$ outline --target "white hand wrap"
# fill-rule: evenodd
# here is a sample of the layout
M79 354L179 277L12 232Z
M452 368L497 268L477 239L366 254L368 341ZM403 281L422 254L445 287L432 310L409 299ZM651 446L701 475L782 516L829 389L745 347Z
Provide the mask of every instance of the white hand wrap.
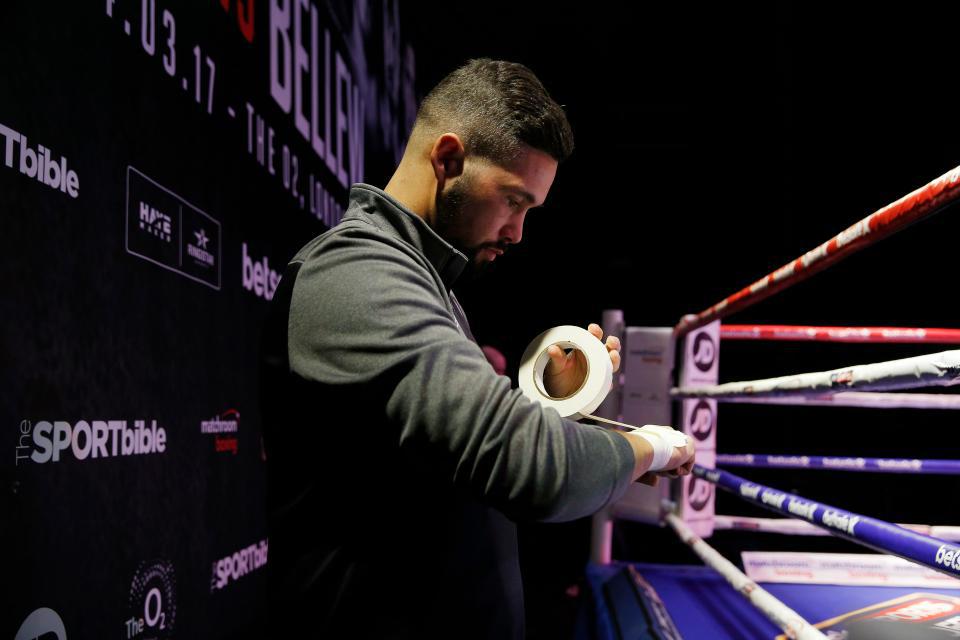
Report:
M638 429L626 433L628 434L641 437L647 441L653 449L653 460L648 471L659 471L664 469L670 461L674 448L687 446L687 437L681 432L669 427L654 425L646 425Z

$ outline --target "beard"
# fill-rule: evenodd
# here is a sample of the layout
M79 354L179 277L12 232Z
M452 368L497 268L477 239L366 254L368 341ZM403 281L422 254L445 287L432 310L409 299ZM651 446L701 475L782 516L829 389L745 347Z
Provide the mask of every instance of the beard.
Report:
M479 252L494 246L505 253L509 243L487 242L468 246L462 239L462 232L469 223L464 211L473 202L472 191L473 179L467 171L447 189L437 194L436 201L437 216L434 230L445 240L465 255L469 259L458 280L465 282L473 282L492 273L496 269L495 260L486 260L478 258Z

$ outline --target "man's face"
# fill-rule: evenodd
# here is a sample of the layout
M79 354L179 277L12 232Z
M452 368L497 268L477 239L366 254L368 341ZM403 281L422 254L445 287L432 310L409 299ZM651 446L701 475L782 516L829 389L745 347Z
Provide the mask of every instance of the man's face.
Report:
M437 198L437 213L435 228L439 235L465 254L470 260L470 270L480 273L511 245L521 242L523 222L528 211L543 204L556 175L558 163L549 154L525 146L519 157L506 168L483 160L467 158L463 174L446 185Z

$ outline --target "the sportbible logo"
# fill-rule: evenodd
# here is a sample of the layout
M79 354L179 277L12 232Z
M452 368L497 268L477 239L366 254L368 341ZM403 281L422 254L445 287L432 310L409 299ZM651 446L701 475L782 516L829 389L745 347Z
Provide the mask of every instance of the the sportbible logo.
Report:
M157 420L134 420L131 428L126 420L108 420L78 421L72 424L66 421L37 421L23 420L20 424L15 454L15 466L28 461L39 464L58 462L68 457L81 461L90 459L163 453L166 447L166 430L157 424Z
M238 448L238 438L236 437L239 427L240 413L235 409L228 409L219 415L207 420L201 421L201 434L214 435L215 441L215 451L220 452L229 451L236 455Z
M127 171L126 233L126 249L129 253L161 267L218 290L221 284L221 227L218 221L186 200L130 165Z
M124 638L131 640L138 638L157 638L172 637L174 631L176 616L176 583L173 565L168 560L158 560L151 562L142 562L133 577L128 599L129 618L124 621Z
M256 259L251 257L247 244L243 242L242 247L242 282L243 288L268 301L273 298L281 276L278 272L271 269L268 258Z
M700 371L705 372L709 371L713 366L716 356L716 348L713 338L705 331L700 331L694 338L694 342L692 352L694 364Z
M16 169L25 176L66 194L73 198L77 198L79 194L79 180L75 171L68 169L66 157L56 158L51 150L39 144L35 150L29 147L27 136L0 123L0 134L5 140L3 150L5 167ZM14 150L19 150L15 157Z
M214 562L212 567L211 586L211 593L226 587L231 581L235 581L266 565L268 558L268 540L265 539Z
M60 617L54 610L45 607L36 609L27 616L14 637L14 640L67 640L67 636L64 623Z

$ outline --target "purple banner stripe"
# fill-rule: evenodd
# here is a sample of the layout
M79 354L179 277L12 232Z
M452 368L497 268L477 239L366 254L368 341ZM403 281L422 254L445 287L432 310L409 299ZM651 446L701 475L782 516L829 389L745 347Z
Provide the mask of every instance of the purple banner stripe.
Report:
M884 553L892 554L955 577L960 577L960 547L939 539L917 533L894 524L813 501L752 482L725 471L694 465L693 474L730 492L747 501L788 516L807 521L833 534Z
M755 454L716 454L716 465L760 468L821 469L891 473L960 474L960 460L887 458L787 455Z

